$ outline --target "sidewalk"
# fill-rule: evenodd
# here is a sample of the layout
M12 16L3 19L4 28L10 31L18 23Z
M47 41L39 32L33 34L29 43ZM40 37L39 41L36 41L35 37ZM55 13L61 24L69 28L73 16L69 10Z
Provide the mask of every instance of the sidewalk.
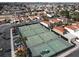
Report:
M11 41L11 56L14 57L15 57L14 46L13 40L12 29L10 29Z

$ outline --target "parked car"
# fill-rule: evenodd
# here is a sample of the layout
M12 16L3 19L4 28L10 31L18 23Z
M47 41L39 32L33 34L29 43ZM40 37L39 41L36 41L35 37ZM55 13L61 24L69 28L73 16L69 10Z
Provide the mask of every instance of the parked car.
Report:
M1 57L4 53L4 49L2 48L0 48L0 55Z
M3 48L0 48L0 52L4 51L3 50Z
M0 36L1 35L4 33L0 32Z
M10 36L5 34L4 35L3 33L2 38L8 40L10 39Z
M11 50L12 49L7 49L3 52L10 52Z

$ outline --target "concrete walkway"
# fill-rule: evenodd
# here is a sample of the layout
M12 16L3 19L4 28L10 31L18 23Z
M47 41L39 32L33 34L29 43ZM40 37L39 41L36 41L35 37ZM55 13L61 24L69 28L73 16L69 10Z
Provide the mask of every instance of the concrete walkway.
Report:
M11 41L11 56L14 57L15 57L14 46L13 40L12 29L10 29Z

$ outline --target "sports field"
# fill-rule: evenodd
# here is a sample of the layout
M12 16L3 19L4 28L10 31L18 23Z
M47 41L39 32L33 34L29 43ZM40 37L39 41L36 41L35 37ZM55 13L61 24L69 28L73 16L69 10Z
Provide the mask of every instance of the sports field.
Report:
M58 35L53 32L48 30L48 29L43 26L39 24L33 24L31 25L19 27L19 30L21 34L23 37L27 37L28 41L27 39L26 42L27 45L30 49L32 53L32 56L39 56L46 57L54 55L61 51L66 49L72 46L73 45L69 43L62 38L58 36Z

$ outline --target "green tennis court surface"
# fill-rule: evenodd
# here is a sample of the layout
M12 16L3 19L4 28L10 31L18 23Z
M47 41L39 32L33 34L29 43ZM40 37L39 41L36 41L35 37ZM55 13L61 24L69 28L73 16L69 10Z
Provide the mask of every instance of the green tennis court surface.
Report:
M70 47L73 46L73 45L69 43L62 38L58 36L58 35L53 32L51 32L46 28L43 26L39 24L35 24L31 25L19 27L19 30L20 32L23 37L27 37L28 40L26 41L27 45L30 49L32 53L32 56L39 56L39 55L43 57L45 56L46 57L54 55L57 53Z

